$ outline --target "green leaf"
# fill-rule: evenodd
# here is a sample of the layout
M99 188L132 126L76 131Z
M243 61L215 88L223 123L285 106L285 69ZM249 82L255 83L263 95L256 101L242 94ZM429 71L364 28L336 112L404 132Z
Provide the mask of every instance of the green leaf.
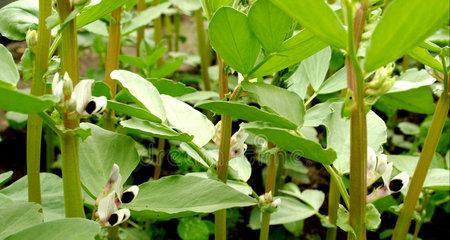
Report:
M422 69L423 70L417 70L416 68L412 68L407 70L396 80L394 84L388 92L389 93L399 92L406 91L424 86L428 86L432 84L436 81L426 70Z
M406 91L402 92L388 93L384 95L379 99L375 105L376 108L385 108L395 111L399 109L406 110L412 112L426 114L431 114L435 111L435 106L432 92L429 86L423 86L425 87L416 88Z
M114 70L111 74L111 78L119 82L123 88L127 89L132 96L135 102L142 107L149 111L149 112L163 121L166 119L164 108L161 98L157 90L151 83L140 76L136 74L129 71L123 70Z
M281 203L276 212L272 213L270 220L270 225L275 225L289 223L297 221L303 220L312 216L318 212L309 206L294 198L290 197L281 196ZM253 208L251 215L249 225L253 230L260 228L261 224L261 212L259 208Z
M431 0L427 1L419 0L397 0L391 2L387 7L381 19L373 32L370 43L366 53L365 70L368 72L372 71L395 60L420 43L437 30L448 19L449 5L449 1L445 0Z
M195 104L201 101L204 101L210 99L217 99L219 98L219 94L217 92L213 91L198 91L192 93L186 94L182 96L177 97L179 100L193 104Z
M381 214L373 204L367 204L366 207L366 217L365 215L366 223L366 229L370 231L376 231L378 228L381 222Z
M188 86L180 82L178 82L173 80L160 78L151 78L147 80L149 81L157 88L159 93L162 94L169 95L174 97L183 96L183 95L198 92L195 88Z
M69 218L48 222L42 223L26 229L7 238L7 240L21 240L25 239L42 240L58 240L62 239L67 240L92 240L96 239L96 235L100 233L100 225L96 222L90 220L77 218Z
M331 103L330 107L333 109L333 113L329 117L328 121L324 122L327 129L327 146L337 152L337 159L333 164L341 174L345 174L349 172L350 141L350 119L341 117L342 107L342 102ZM385 123L377 114L372 111L369 111L366 116L367 122L367 135L368 145L376 151L380 151L382 146L387 141L387 129Z
M164 106L166 113L168 122L171 127L189 135L193 136L193 141L197 146L202 147L206 144L211 140L215 133L215 126L206 116L189 105L177 99L167 95L161 95Z
M429 50L419 47L415 47L409 51L408 54L410 56L421 63L430 67L438 71L442 72L442 65L439 60L438 60L431 55L428 51Z
M399 171L405 171L407 172L409 176L413 176L415 170L419 159L419 156L406 155L388 155L388 160L389 162L393 162L394 167ZM430 169L430 170L435 169L444 169L445 165L441 158L440 159L436 153L431 162Z
M146 110L137 106L132 105L114 101L110 100L108 100L108 102L107 107L117 112L117 113L124 114L128 116L134 117L155 122L161 122L161 120Z
M249 132L256 135L262 136L274 143L278 147L286 150L291 152L296 155L301 156L320 163L330 165L336 158L336 152L331 149L323 149L320 144L310 140L301 137L297 134L289 130L274 127L261 123L250 123L244 125L244 129Z
M347 87L347 72L345 67L343 67L335 73L325 81L317 92L319 94L327 94L339 91Z
M161 16L161 14L165 11L171 6L171 2L166 2L159 4L156 6L149 7L143 11L139 13L126 24L123 28L122 35L127 35L140 28L149 24L155 19Z
M36 27L38 23L38 2L34 0L19 0L11 3L0 9L0 33L5 37L12 40L20 41L25 40L27 31L31 29Z
M1 44L0 45L0 62L1 60L0 69L0 81L2 81L15 87L20 78L18 70L11 53L9 51L6 47Z
M427 174L423 187L435 190L449 191L450 189L450 170L446 169L430 169Z
M4 184L11 179L12 174L13 176L13 171L9 171L7 172L1 173L0 176L0 186Z
M42 200L42 205L44 216L44 220L47 221L64 218L64 202L62 180L61 178L53 174L47 173L40 173L40 181ZM2 194L7 198L4 200L9 200L16 203L21 202L28 202L28 179L26 175L6 188L0 190L0 194ZM0 204L2 201L0 199Z
M272 0L273 3L292 17L296 19L301 25L312 32L325 42L338 48L345 49L347 41L347 34L345 29L338 17L326 3L324 0Z
M134 140L128 136L105 130L95 125L88 123L82 123L81 128L91 130L91 135L79 143L80 172L81 180L86 191L92 196L96 196L100 194L110 175L113 164L117 164L120 168L120 172L122 176L122 184L126 181L136 167L140 160L136 149Z
M302 126L304 120L305 110L303 100L296 94L285 89L271 85L262 83L254 83L242 82L241 86L245 91L249 92L252 98L256 100L261 107L265 107L270 109L275 113L287 119L298 126Z
M77 28L81 28L89 24L90 23L102 18L102 17L106 16L119 7L130 1L131 0L102 0L100 3L95 5L86 7L82 9L80 13L77 17L76 20Z
M206 223L199 218L197 217L189 217L187 218L181 218L179 223L178 224L177 228L177 232L179 236L182 240L208 240L209 238L210 232L208 227Z
M261 77L266 75L270 75L274 73L287 67L291 66L312 55L319 51L328 46L316 37L310 32L306 30L303 30L297 34L289 39L284 41L278 50L268 56L254 67L249 74L252 77Z
M180 57L178 58L171 58L165 61L163 64L152 70L150 76L156 78L161 78L170 76L183 64L184 60L184 58Z
M26 94L19 91L10 86L2 85L0 81L0 109L8 111L13 111L23 113L37 113L41 112L46 109L53 106L55 104L53 100L43 97L37 97Z
M282 11L268 0L257 0L252 6L249 11L248 16L250 27L258 40L261 44L266 53L271 53L276 51L281 45L289 34L291 30L292 22L291 18Z
M4 239L9 236L22 230L30 227L34 225L39 224L43 221L42 210L40 205L35 203L21 202L18 203L13 202L9 203L0 205L0 212L2 216L0 219L0 239Z
M402 133L406 134L407 135L419 135L420 133L420 129L418 125L410 122L400 122L398 125L398 127Z
M213 16L218 9L224 6L231 5L231 2L232 4L233 0L200 0L203 10L204 14L205 13L207 18L211 18L211 16Z
M168 1L174 5L174 6L187 14L188 14L200 8L201 8L201 4L199 0L170 0Z
M163 125L137 119L133 118L124 121L120 121L120 125L132 133L148 135L154 137L162 138L170 140L177 140L185 142L188 142L192 140L192 136L184 133L180 133L171 129L168 127Z
M332 103L327 101L327 102L317 104L307 110L305 115L305 119L304 126L317 127L321 125L325 125L329 117L334 111L334 110L331 106Z
M249 22L246 15L230 7L223 7L218 10L211 19L209 26L209 33L211 44L217 53L224 59L225 63L242 74L247 74L252 70L260 51L260 46L250 27Z
M190 215L196 213L210 213L220 209L251 206L256 204L256 200L248 196L237 191L221 182L210 179L191 176L183 176L175 175L161 178L155 181L150 181L141 185L139 194L133 202L124 206L132 210L132 215L148 218L167 218L185 215Z
M309 81L312 87L316 91L318 91L322 85L325 79L328 69L331 57L331 47L327 47L313 55L302 61L299 67L303 72L304 78L300 79L303 81Z
M245 104L240 102L228 101L217 100L215 101L204 101L197 104L196 103L196 107L203 109L209 110L217 114L224 114L229 115L234 118L243 120L248 121L261 121L270 123L275 126L292 129L296 129L297 125L282 117L276 114L251 106Z

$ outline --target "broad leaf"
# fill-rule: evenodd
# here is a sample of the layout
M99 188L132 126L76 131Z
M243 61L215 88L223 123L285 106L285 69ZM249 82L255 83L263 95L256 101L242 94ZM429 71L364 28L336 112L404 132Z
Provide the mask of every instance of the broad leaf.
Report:
M261 77L266 75L270 75L276 72L292 65L296 64L302 60L314 54L327 46L326 44L316 37L310 32L306 30L303 30L297 34L284 42L282 44L277 51L273 53L268 56L254 67L251 71L249 75L253 77Z
M292 22L291 18L282 11L268 0L257 0L252 6L249 11L248 16L250 27L258 40L267 54L274 52L279 48L287 37L291 30Z
M177 140L185 142L188 142L192 140L192 136L184 133L179 133L164 125L132 118L124 121L120 121L120 125L126 129L131 133L138 134L142 134L154 137L162 138L170 140Z
M261 83L253 83L243 82L242 87L245 91L249 92L252 98L256 100L261 107L265 107L270 109L270 110L287 119L291 122L300 127L303 123L304 119L305 109L303 101L299 96L294 93L282 88L267 84Z
M136 149L134 140L128 136L105 130L95 125L88 123L82 123L81 126L84 129L91 129L91 135L84 140L80 142L79 147L80 169L81 180L85 189L91 196L95 197L100 194L110 175L113 164L117 164L120 168L120 172L122 176L122 182L124 183L136 167L140 160Z
M1 61L0 68L0 81L2 81L15 87L20 78L18 70L11 53L10 53L8 49L1 44L0 45L0 63Z
M27 31L32 28L36 28L38 21L38 2L34 0L22 0L18 1L15 1L0 9L0 33L5 37L12 40L20 41L25 40Z
M315 142L302 137L292 131L285 129L273 127L265 124L259 123L250 123L244 125L244 129L249 132L256 135L261 136L268 139L272 142L278 147L289 151L298 156L301 156L320 163L330 165L336 158L336 152L331 149L323 149L321 145Z
M155 122L161 122L161 120L157 117L152 114L148 111L138 106L136 106L115 101L109 100L108 103L107 107L117 112L117 113L124 114L128 116L134 117Z
M436 81L427 71L422 69L420 71L415 68L410 68L412 69L409 69L405 72L396 80L394 84L388 92L389 93L399 92L406 91L411 89L418 88L424 86L428 86L432 84Z
M124 70L114 70L111 74L111 78L117 80L121 84L123 88L127 89L133 98L135 102L163 121L166 119L165 114L164 107L160 96L157 90L150 82L138 75L134 73Z
M149 24L155 19L161 16L162 13L168 9L171 5L172 4L168 2L164 2L155 6L150 7L139 13L132 19L128 22L130 24L128 24L123 27L123 31L122 35L126 35L140 28Z
M199 0L169 0L170 4L171 3L177 8L188 14L200 8L201 8L201 4Z
M435 190L439 190L446 191L450 190L450 170L446 169L430 169L427 174L423 187Z
M17 90L12 87L7 86L0 83L0 109L8 111L13 111L23 113L38 113L54 105L54 101L49 98L41 97L37 97L23 93Z
M288 14L297 20L298 20L301 25L315 34L321 39L329 44L342 49L346 49L347 35L346 30L336 14L333 11L326 3L324 0L272 0L272 2Z
M210 231L206 222L201 220L199 217L189 217L187 218L181 218L179 223L177 227L177 232L181 239L184 240L207 240L209 239Z
M409 57L410 56L421 63L430 67L438 71L442 72L442 64L433 56L425 49L420 47L414 47L414 48L409 51L408 52Z
M418 113L427 114L431 114L435 111L435 106L432 92L431 87L425 86L418 88L414 88L410 90L401 92L388 93L384 95L379 99L375 105L376 108L383 109L383 111L387 109L392 112L400 109Z
M349 172L350 141L350 119L341 117L342 106L342 102L337 102L330 105L333 111L325 125L327 128L327 146L335 150L337 154L337 159L333 164L341 174L345 174ZM369 111L366 116L367 122L367 133L368 145L376 151L379 152L382 146L387 140L387 129L385 123L377 114L372 111Z
M62 180L61 178L53 174L47 173L40 173L40 180L42 200L42 205L44 217L44 221L49 221L57 219L64 218L64 202ZM0 194L2 194L7 198L3 199L12 201L16 203L23 202L28 202L28 179L26 175L6 188L0 190Z
M103 0L98 4L94 5L83 8L83 9L77 17L76 21L77 27L78 28L84 27L90 23L102 18L102 17L106 16L119 7L124 5L126 3L130 1L128 0Z
M167 95L161 95L166 113L168 122L170 126L182 132L193 136L193 142L200 147L204 146L205 144L209 142L215 133L215 129L214 125L206 116L189 105L177 99Z
M419 0L397 0L391 2L387 7L381 19L375 29L371 38L371 41L366 53L365 70L369 72L397 59L424 40L438 29L448 19L449 5L449 1L445 0L431 0L427 1Z
M334 111L334 110L331 106L332 103L327 101L327 102L317 104L307 110L305 115L305 119L304 126L315 127L317 127L321 125L325 125L329 117Z
M237 191L221 182L210 179L191 176L183 176L176 175L161 178L155 181L150 181L141 185L139 194L135 200L126 206L132 210L132 215L148 218L168 218L183 215L188 215L196 213L209 213L221 209L250 206L257 204L254 199Z
M74 218L69 218L43 223L24 230L7 238L7 240L21 240L25 239L42 240L58 240L62 239L67 240L94 240L97 234L99 234L101 229L99 224L91 220L86 219Z
M289 223L297 221L303 220L312 216L318 212L309 206L294 198L290 197L281 196L281 203L277 211L271 214L270 225L275 225ZM253 229L259 229L261 225L261 212L259 208L252 209L249 226Z
M342 68L336 72L325 81L317 92L319 94L327 94L339 91L347 87L347 72L345 67Z
M316 91L318 91L322 85L322 84L325 79L328 69L330 63L331 55L331 49L332 48L328 47L302 61L299 67L303 72L304 77L301 81L309 81L312 87Z
M11 179L12 174L13 176L13 171L9 171L7 172L1 173L0 176L0 186L2 185Z
M234 118L243 120L248 121L259 121L268 122L275 126L292 129L296 129L297 125L282 117L276 114L251 106L245 104L240 102L228 101L217 100L215 101L206 101L198 103L196 106L197 107L211 111L217 114L224 114L229 115Z
M40 205L35 203L21 202L18 203L12 202L8 203L4 203L0 205L0 212L2 216L0 219L0 239L4 239L9 236L22 230L30 227L37 224L40 224L43 220L42 210Z
M209 33L211 44L214 49L224 60L226 64L243 74L247 74L252 70L260 51L260 46L250 27L249 22L246 15L230 7L223 7L218 10L211 19L209 26Z
M211 18L215 13L218 9L224 6L231 5L231 3L234 1L232 0L200 0L203 10L203 11L206 15L207 18Z
M186 94L194 93L197 92L195 88L186 85L180 82L174 81L174 80L159 78L150 78L152 79L148 79L158 90L159 93L175 97L182 96Z

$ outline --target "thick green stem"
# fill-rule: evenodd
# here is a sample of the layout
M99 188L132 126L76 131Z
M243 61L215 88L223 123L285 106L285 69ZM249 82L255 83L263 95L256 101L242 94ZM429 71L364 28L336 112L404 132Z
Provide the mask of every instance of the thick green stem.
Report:
M201 9L195 11L196 28L197 32L198 51L201 59L201 75L203 82L204 86L204 90L209 91L211 90L211 83L209 78L208 69L210 64L209 59L209 55L208 57L209 52L207 47L205 33L203 17Z
M329 192L328 197L328 219L330 223L334 225L336 224L337 216L337 212L339 207L340 197L338 186L336 182L333 178L330 178ZM332 228L328 228L327 231L326 240L335 240L337 236L337 229L338 228L334 227Z
M169 52L173 50L172 35L173 28L172 27L172 20L170 15L166 14L167 15L164 15L165 34L165 37L167 42L168 50Z
M174 17L174 51L178 52L179 50L180 31L180 27L181 15L177 10L177 12Z
M367 135L366 116L364 100L364 78L357 57L357 52L364 27L367 4L362 0L362 5L357 5L355 17L353 14L353 5L350 1L346 1L345 6L348 29L348 55L346 59L347 75L347 79L348 87L352 94L351 118L350 137L351 135L350 148L350 195L349 222L356 235L349 233L347 238L351 239L366 240L365 214L367 189L366 184L367 148Z
M154 29L154 38L155 46L161 42L162 40L162 22L161 18L163 17L159 17L155 19L154 19L153 23ZM154 0L153 2L153 6L157 6L160 4L160 0ZM161 65L163 61L163 57L158 60L158 65Z
M42 126L42 121L37 114L30 114L28 118L27 127L27 152L26 156L27 162L28 190L28 200L31 202L41 203L40 182L40 162L41 148ZM51 37L49 28L47 30L45 19L50 16L52 12L51 1L45 0L39 0L39 14L38 37L36 46L30 46L34 48L35 56L33 78L31 86L31 94L39 96L45 94L45 80L43 77L48 67L48 57Z
M105 78L104 82L109 86L111 93L111 97L114 98L117 90L117 83L112 79L110 75L112 71L118 69L119 65L119 57L121 50L121 19L122 7L119 7L112 12L109 27L109 36L108 47L106 56L105 69ZM115 130L114 116L114 112L110 111L105 111L104 116L104 125L105 129L111 130Z
M136 47L136 55L139 56L140 54L140 47L141 43L144 39L145 35L145 26L142 27L141 27L137 30ZM137 3L137 12L141 12L145 10L147 6L145 0L138 0Z
M50 171L52 166L56 158L55 153L55 147L56 143L55 140L56 138L55 133L51 132L53 131L47 127L44 132L45 132L44 139L45 137L46 149L46 168L49 173Z
M407 194L393 233L393 240L401 240L406 238L414 211L420 195L425 179L438 144L447 116L449 109L449 93L444 90L440 97L434 114L432 120L430 128L426 137L420 157L410 184L410 186Z
M276 179L277 167L277 154L275 153L271 153L269 157L269 159L267 169L266 181L265 188L265 192L267 193L271 192L274 196L275 190ZM268 212L263 212L262 215L260 234L260 240L266 240L269 238L270 218L270 213ZM270 149L274 148L276 146L269 142L268 147Z
M63 179L65 211L66 217L85 217L83 205L80 176L78 150L78 139L76 135L73 131L67 131L61 135L62 172ZM61 33L61 40L59 52L61 59L62 71L68 73L74 85L75 85L79 82L78 61L78 50L76 26L76 18L75 18L66 24ZM72 11L71 0L58 0L57 2L58 10L60 18L60 22L64 22L66 18ZM64 115L64 125L67 130L76 129L79 125L79 118L72 116L66 112Z
M227 178L228 163L230 155L230 148L231 128L232 120L230 116L225 115L221 115L221 140L219 148L219 157L217 165L217 173L218 177L221 181L226 182ZM215 240L226 240L226 209L222 209L215 212ZM218 56L219 68L219 82L220 90L219 94L221 99L225 98L225 96L228 92L228 78L225 72L224 67L224 63L222 59Z
M65 211L66 217L79 217L84 218L83 201L82 197L80 176L79 165L79 158L78 154L79 144L78 138L73 131L68 131L61 136L62 164L63 185L64 189L64 193Z

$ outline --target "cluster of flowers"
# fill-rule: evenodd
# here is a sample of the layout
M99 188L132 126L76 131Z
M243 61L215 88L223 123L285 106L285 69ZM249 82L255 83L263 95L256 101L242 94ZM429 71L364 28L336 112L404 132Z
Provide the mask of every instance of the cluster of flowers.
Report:
M95 81L90 79L82 80L74 87L72 81L69 76L67 71L61 79L60 76L57 72L55 75L52 82L52 94L57 97L59 104L65 108L68 113L73 112L77 114L82 117L85 117L94 114L99 114L103 112L106 108L107 104L107 98L104 96L96 97L92 96L92 85Z
M274 213L278 208L281 204L281 198L274 198L272 192L270 191L258 197L258 204L261 210L261 212Z
M368 147L367 156L368 163L367 164L367 186L371 186L373 184L381 177L383 181L383 186L375 188L367 197L367 202L372 202L389 195L393 193L396 193L401 191L408 185L410 176L405 171L401 172L395 176L391 177L393 169L393 162L387 163L387 156L384 154L380 154L378 157L375 152L372 148Z
M246 146L245 142L249 135L245 131L240 128L240 129L231 136L230 143L230 159L235 158L243 155L247 149L247 144ZM216 146L220 146L221 140L221 121L219 121L215 126L216 131L215 134L212 139L214 143Z
M107 227L112 226L116 226L128 220L131 214L129 209L121 208L122 204L126 204L131 202L135 199L138 194L139 190L138 186L134 185L123 191L122 184L122 178L120 174L120 170L118 165L114 164L109 178L103 189L102 193L97 197L96 204L97 208L96 217L98 217L98 220L101 225Z

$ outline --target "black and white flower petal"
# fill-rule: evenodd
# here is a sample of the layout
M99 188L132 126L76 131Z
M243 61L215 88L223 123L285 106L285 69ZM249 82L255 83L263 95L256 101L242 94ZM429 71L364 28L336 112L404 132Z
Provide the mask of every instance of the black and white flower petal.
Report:
M121 197L121 202L125 204L132 202L136 197L137 196L139 191L139 187L135 185L128 188L128 189L124 191Z
M81 115L88 115L86 111L85 111L87 104L91 101L92 97L92 92L91 88L93 83L94 83L94 80L81 80L75 87L73 93L72 91L71 99L71 103L75 108L76 112Z

